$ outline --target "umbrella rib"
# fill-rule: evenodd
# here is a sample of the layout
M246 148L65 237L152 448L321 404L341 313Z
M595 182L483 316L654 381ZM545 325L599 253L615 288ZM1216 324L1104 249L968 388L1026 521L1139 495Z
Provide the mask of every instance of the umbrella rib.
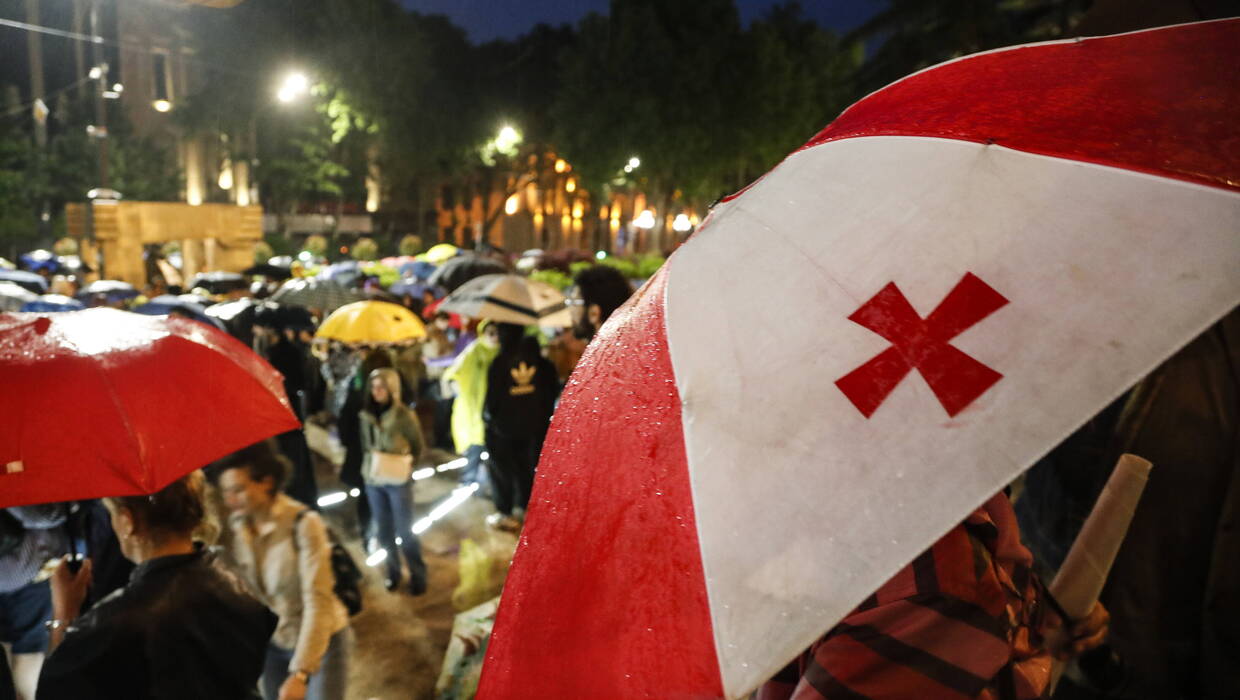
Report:
M139 466L144 469L146 468L144 448L129 419L128 413L124 409L115 390L114 384L108 374L103 368L100 356L92 356L92 365L107 388L107 392L120 417L136 453ZM109 468L125 480L136 486L140 492L145 492L147 485L139 483L135 484L128 474L123 470L117 469L109 463Z

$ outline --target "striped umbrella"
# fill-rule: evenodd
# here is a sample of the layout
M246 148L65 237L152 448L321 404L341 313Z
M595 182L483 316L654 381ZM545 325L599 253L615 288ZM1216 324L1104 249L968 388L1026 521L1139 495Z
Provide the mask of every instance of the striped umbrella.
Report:
M278 303L320 309L327 314L344 305L364 299L363 295L347 288L331 280L314 278L299 278L288 281L272 295L271 300Z
M751 186L717 205L685 246L600 330L577 366L547 434L528 516L504 589L477 698L743 698L833 627L856 652L810 681L828 697L894 697L867 670L878 656L906 663L905 684L928 672L918 698L978 697L990 677L975 675L982 644L951 644L953 659L925 652L930 635L959 639L965 627L1000 622L1005 598L980 618L944 607L936 626L835 627L896 574L1077 428L1240 302L1240 83L1235 74L1240 19L989 51L924 70L869 95Z
M536 325L552 327L566 327L573 323L563 295L551 285L516 275L493 274L471 279L446 298L440 309L465 316L524 325Z

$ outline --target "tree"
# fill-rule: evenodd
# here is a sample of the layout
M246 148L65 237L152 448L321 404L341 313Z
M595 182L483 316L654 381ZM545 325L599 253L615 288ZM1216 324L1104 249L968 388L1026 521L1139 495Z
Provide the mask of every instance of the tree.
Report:
M889 0L887 8L850 34L849 39L877 43L878 47L857 73L855 99L920 69L965 54L1016 44L1057 38L1064 35L1090 4L1090 0L1008 0L1004 2L976 2L972 0Z

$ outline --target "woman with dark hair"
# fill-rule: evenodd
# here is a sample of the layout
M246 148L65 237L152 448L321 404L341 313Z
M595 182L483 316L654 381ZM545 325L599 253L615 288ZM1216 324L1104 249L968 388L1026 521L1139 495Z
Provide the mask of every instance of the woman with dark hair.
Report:
M52 577L53 618L48 624L51 633L50 654L42 669L37 696L40 700L109 698L124 699L251 699L262 667L262 655L277 621L270 611L246 592L242 583L216 563L212 554L192 538L204 517L202 474L194 472L152 495L104 499L123 555L138 565L127 584L78 617L91 580L91 565L88 559L75 574L63 560Z
M286 459L275 451L269 440L246 447L214 463L210 470L231 513L229 526L233 539L232 557L249 587L279 618L274 634L265 652L261 683L264 700L344 700L348 657L351 640L348 611L334 593L335 579L331 564L331 544L326 527L317 513L280 491L290 469Z

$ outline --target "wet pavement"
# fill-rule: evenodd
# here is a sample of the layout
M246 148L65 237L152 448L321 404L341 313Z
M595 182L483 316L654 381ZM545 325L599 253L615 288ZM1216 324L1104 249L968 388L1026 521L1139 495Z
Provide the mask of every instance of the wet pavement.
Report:
M476 493L431 525L422 535L423 555L429 570L429 592L416 598L404 592L389 593L383 586L385 565L367 566L359 533L355 502L352 498L321 508L326 520L344 539L344 543L366 575L363 611L352 619L356 644L350 664L349 700L421 700L435 697L434 687L440 671L457 611L451 597L459 582L458 557L462 540L471 539L491 555L494 565L490 590L480 594L487 598L497 595L517 541L515 535L488 529L484 518L495 511L489 500ZM337 465L342 456L333 440L319 426L309 425L307 436L316 459L316 472L320 496L348 490L336 478ZM459 470L447 470L415 482L415 518L425 517L435 506L451 496L457 485ZM434 450L421 467L451 463L456 455Z

